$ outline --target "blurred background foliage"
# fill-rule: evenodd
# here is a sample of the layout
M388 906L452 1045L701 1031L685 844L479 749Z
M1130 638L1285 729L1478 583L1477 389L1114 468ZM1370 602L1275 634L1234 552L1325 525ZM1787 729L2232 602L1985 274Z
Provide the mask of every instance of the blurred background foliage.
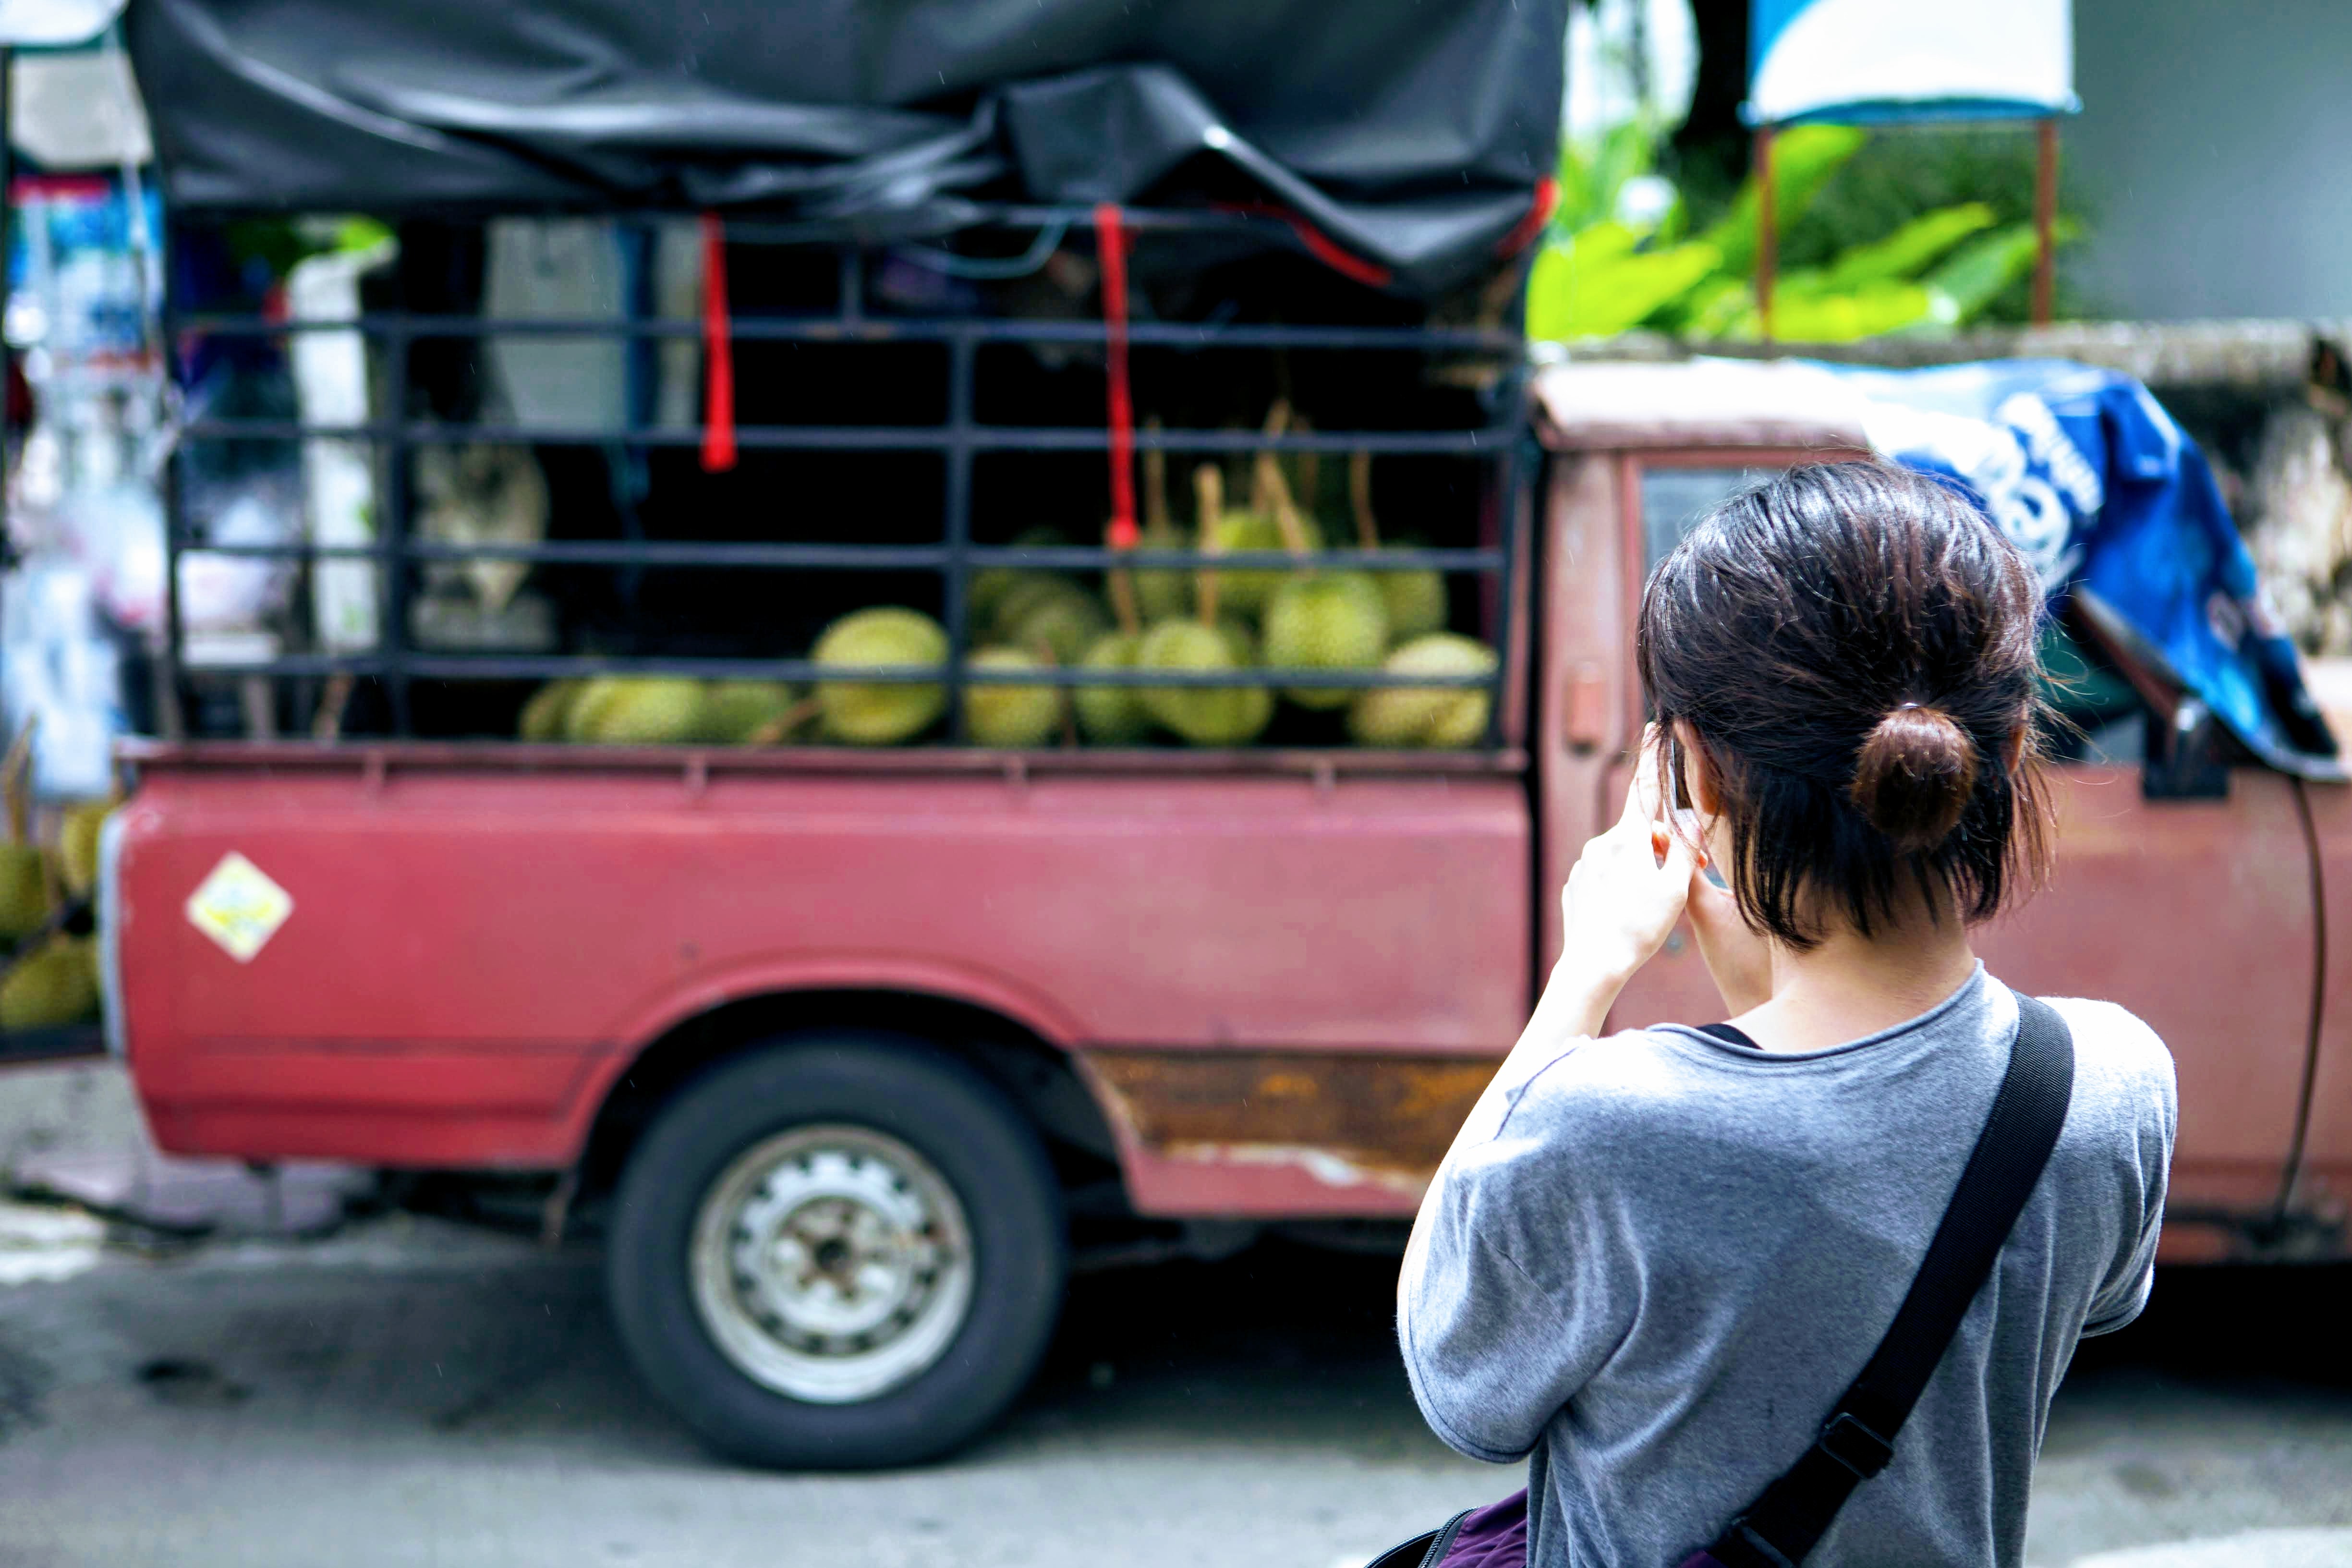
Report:
M1755 340L1762 331L1753 289L1759 203L1750 168L1751 138L1736 113L1745 89L1746 0L1586 0L1572 9L1570 92L1560 170L1561 201L1530 283L1528 331L1534 339L1581 340L1644 328L1701 342ZM1773 146L1780 273L1774 297L1774 336L1791 342L1842 342L1889 332L1943 333L1978 323L2025 321L2033 257L2034 130L2030 124L1958 124L1876 127L1800 126L1781 131ZM2079 198L2061 178L2060 250L2085 227ZM2057 313L2072 313L2062 268Z

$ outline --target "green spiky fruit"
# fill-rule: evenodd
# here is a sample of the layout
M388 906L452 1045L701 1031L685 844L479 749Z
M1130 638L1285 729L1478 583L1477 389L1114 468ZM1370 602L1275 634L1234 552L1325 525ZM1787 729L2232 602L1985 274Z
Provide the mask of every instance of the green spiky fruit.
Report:
M785 719L800 697L794 688L786 682L757 679L726 679L710 682L705 689L702 707L694 739L710 743L733 745L748 743Z
M1036 747L1047 743L1061 727L1061 702L1056 688L974 682L964 687L965 726L971 741L981 746L1006 749ZM978 650L969 661L971 669L1034 669L1043 668L1040 658L1019 648L996 647Z
M583 742L593 740L595 730L603 713L625 689L627 677L598 676L580 681L563 712L562 738L568 742Z
M11 1031L64 1026L96 1016L100 1003L95 954L89 939L75 939L59 933L15 965L0 982L0 1030Z
M1386 749L1467 747L1475 743L1485 735L1490 710L1490 690L1480 687L1382 688L1361 691L1349 714L1350 731L1361 744ZM1489 675L1496 666L1496 654L1483 643L1454 634L1435 633L1412 640L1391 653L1381 667L1390 673L1411 675Z
M1142 689L1145 709L1156 721L1192 745L1226 746L1244 744L1262 731L1273 714L1273 693L1262 686L1241 687ZM1138 668L1157 670L1214 671L1248 668L1250 661L1246 634L1229 626L1209 627L1192 618L1160 622L1145 634L1137 654Z
M1142 689L1131 687L1084 686L1074 689L1073 700L1078 722L1087 739L1099 745L1128 745L1142 740L1150 728L1150 719L1142 700ZM1143 638L1143 633L1108 632L1087 649L1080 664L1086 668L1123 669L1134 668Z
M703 687L697 679L675 677L617 678L600 700L581 738L591 743L616 745L648 745L679 743L697 736L702 717Z
M995 627L996 640L1004 646L1034 653L1042 644L1059 666L1076 665L1087 647L1108 627L1109 618L1093 595L1063 579L1050 579L1018 588L1003 603Z
M93 891L98 878L100 845L103 826L116 806L110 800L80 803L67 809L59 825L58 862L60 878L68 893L74 898L87 898Z
M930 726L946 709L945 687L931 682L820 681L815 691L826 733L831 739L863 745L889 745L908 740ZM945 664L949 641L943 629L927 615L899 606L878 606L855 612L833 623L819 638L811 656L820 667L929 669Z
M41 852L35 845L0 843L0 941L16 942L39 929L47 921L51 909Z
M1055 582L1076 587L1074 581L1063 574L1019 567L992 566L976 573L970 582L967 605L973 626L993 625L1000 606L1019 587L1039 582ZM1069 541L1051 528L1030 528L1017 534L1011 542L1015 548L1044 548L1066 545Z
M1378 665L1388 647L1389 632L1385 602L1370 574L1339 572L1293 577L1280 587L1267 605L1264 618L1265 664L1271 668L1369 669ZM1286 692L1292 700L1311 710L1331 710L1347 706L1356 693L1349 689L1295 687Z
M1219 521L1215 532L1217 549L1225 552L1287 550L1288 542L1274 516L1257 511L1227 510ZM1220 605L1254 617L1262 612L1276 592L1295 574L1288 570L1221 570L1218 574ZM1324 549L1323 533L1312 518L1301 518L1306 544L1310 551Z
M1193 613L1193 575L1182 570L1138 570L1132 574L1138 611L1147 625ZM1138 549L1149 552L1181 552L1192 548L1192 541L1171 523L1164 522L1142 528L1139 536Z
M1448 592L1444 574L1433 569L1405 570L1375 574L1383 598L1391 640L1399 645L1445 629L1449 615Z
M518 737L524 742L543 742L566 739L570 713L585 683L575 679L555 679L541 685L522 706L518 723Z

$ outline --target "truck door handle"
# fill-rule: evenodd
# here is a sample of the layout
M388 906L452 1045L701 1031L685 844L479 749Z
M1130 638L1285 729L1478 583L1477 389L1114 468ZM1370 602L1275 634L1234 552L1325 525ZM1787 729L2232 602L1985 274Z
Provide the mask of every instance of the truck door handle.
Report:
M1568 745L1580 754L1596 751L1606 740L1609 703L1609 684L1604 668L1597 661L1584 661L1574 666L1570 673L1564 707L1564 737Z

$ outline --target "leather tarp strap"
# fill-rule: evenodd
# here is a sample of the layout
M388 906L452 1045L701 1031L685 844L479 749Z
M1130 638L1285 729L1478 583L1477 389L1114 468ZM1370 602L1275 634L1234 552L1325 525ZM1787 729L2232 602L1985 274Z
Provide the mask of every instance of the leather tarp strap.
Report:
M731 323L728 295L725 234L722 219L715 213L705 211L700 219L703 284L704 425L700 464L706 472L731 471L737 461L734 380L731 352Z

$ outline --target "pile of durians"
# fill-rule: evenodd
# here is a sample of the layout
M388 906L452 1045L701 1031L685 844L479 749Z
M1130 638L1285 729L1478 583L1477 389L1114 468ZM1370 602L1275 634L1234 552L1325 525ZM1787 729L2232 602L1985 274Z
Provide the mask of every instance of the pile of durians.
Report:
M57 820L52 842L37 843L29 832L26 775L30 761L31 726L16 736L0 767L0 793L5 793L5 842L0 842L0 1032L66 1026L96 1019L101 1009L96 948L85 918L98 878L100 831L113 802L100 801L69 805Z
M995 566L973 576L967 612L976 634L968 668L1010 672L1061 668L1110 671L1370 670L1452 678L1491 675L1496 656L1485 643L1447 631L1447 585L1436 570L1367 571L1305 564L1287 568L1114 569L1104 596L1061 572ZM808 692L777 681L607 677L544 686L522 710L522 738L615 744L756 744L814 740L876 747L902 743L926 733L947 710L945 687L929 681L818 680ZM986 681L964 687L964 728L977 745L1022 749L1081 739L1097 745L1136 745L1162 731L1193 746L1231 747L1253 742L1272 720L1278 693L1269 686L1074 686ZM1325 531L1298 504L1275 457L1258 456L1246 506L1227 505L1221 469L1206 463L1195 470L1195 536L1189 539L1170 515L1163 458L1145 454L1145 515L1139 548L1152 552L1321 552ZM1377 748L1456 748L1475 744L1486 731L1491 703L1486 685L1351 688L1298 683L1278 694L1307 710L1344 710L1357 742ZM925 672L946 662L949 637L931 617L904 606L872 606L845 616L826 628L810 653L818 667ZM1349 487L1360 547L1381 549L1370 502L1370 454L1350 462ZM1288 416L1278 405L1267 428L1278 434ZM1052 543L1051 535L1025 535L1016 543Z

